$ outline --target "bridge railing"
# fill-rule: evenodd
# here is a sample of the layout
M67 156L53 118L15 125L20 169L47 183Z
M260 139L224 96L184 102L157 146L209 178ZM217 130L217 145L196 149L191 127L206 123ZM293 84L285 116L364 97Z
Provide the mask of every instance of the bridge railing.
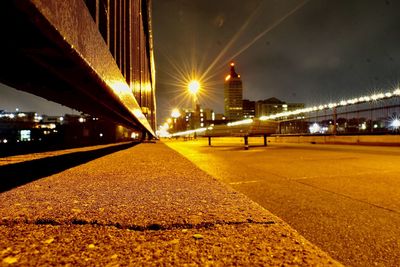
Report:
M149 135L154 135L156 112L154 85L155 87L151 23L150 0L83 0L63 1L41 0L10 0L0 2L0 31L3 37L0 43L0 55L2 59L0 75L0 81L14 88L28 92L92 115L102 117Z
M287 118L281 121L280 120L279 134L334 134L338 135L355 134L400 134L400 96L383 99L356 104L336 107L331 109L312 111L306 114L302 114L293 118Z
M175 137L194 135L212 137L235 136L247 137L250 136L264 136L275 134L331 134L335 135L346 134L400 134L400 89L398 88L393 91L384 93L375 94L347 100L343 100L337 103L332 103L269 115L258 118L247 119L239 121L231 122L225 125L218 125L171 134Z

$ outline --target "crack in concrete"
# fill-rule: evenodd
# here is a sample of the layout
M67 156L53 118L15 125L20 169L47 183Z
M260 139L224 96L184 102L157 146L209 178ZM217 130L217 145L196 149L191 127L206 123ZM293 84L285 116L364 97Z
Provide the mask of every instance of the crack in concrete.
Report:
M111 222L107 223L98 222L97 220L90 221L82 219L74 219L66 221L58 221L53 219L47 218L40 218L35 220L31 220L25 219L26 220L12 219L4 219L0 222L0 226L4 226L8 227L20 224L37 225L50 225L54 226L71 225L89 225L99 227L114 227L118 229L125 230L137 231L141 232L148 231L166 231L171 230L194 229L209 229L214 228L218 226L235 225L272 225L278 222L272 221L254 221L250 219L246 221L226 221L204 222L199 223L195 224L189 223L176 223L165 225L155 223L147 225L125 224Z
M319 187L308 183L297 180L293 180L294 182L307 186L326 192L336 195L355 201L372 206L376 208L384 210L398 214L400 214L400 212L396 210L382 206L372 203L369 202L361 199L355 198L351 196L337 192Z

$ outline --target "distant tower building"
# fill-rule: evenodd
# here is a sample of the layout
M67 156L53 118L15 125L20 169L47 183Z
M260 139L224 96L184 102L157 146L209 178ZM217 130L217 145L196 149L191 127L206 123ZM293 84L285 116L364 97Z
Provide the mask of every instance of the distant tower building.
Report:
M242 82L239 75L235 72L234 63L230 63L230 74L225 78L224 91L224 109L226 118L230 121L241 120L243 119L243 102L242 104L243 97L243 93Z

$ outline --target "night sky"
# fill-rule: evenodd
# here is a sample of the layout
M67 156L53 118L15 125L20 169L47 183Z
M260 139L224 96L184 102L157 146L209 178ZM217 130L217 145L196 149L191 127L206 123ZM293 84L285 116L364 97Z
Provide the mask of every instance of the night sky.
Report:
M236 71L242 76L245 99L258 100L275 97L287 102L302 102L308 105L321 104L380 91L392 90L400 80L400 1L388 0L243 0L153 0L153 22L157 83L157 99L159 124L166 118L174 107L190 107L190 99L185 91L185 85L191 77L199 78L206 72L201 82L203 87L198 99L201 105L222 113L223 109L223 83L231 60L236 62ZM35 110L41 113L59 113L72 111L53 107L46 109L49 102L22 96L16 91L0 87L0 109L14 109L18 106L21 110Z

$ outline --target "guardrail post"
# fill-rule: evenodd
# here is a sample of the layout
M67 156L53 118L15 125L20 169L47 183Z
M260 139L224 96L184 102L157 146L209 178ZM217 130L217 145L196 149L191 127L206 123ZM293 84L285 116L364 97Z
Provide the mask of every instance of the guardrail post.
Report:
M336 107L334 107L333 112L333 135L336 135L337 133L337 111Z
M267 146L267 135L262 136L264 137L264 146Z
M208 139L208 145L211 146L211 136L209 136Z
M145 142L146 140L146 134L148 134L144 131L142 131L141 142Z
M244 146L245 150L247 150L249 149L248 140L248 136L244 136L244 140L245 148Z

